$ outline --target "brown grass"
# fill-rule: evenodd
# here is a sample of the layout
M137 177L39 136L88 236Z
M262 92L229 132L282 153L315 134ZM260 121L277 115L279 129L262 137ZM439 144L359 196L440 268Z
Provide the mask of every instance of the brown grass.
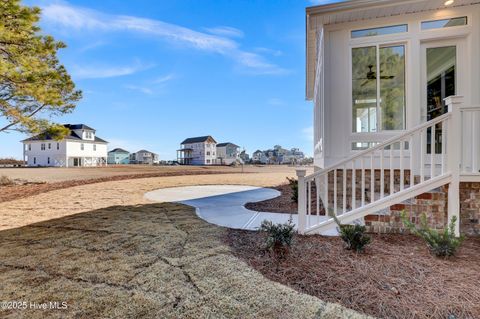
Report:
M19 228L0 231L0 283L3 301L15 300L29 303L40 303L52 301L67 302L68 308L64 310L16 310L0 309L0 317L15 318L236 318L363 318L354 312L337 305L326 303L314 297L298 293L291 289L267 279L231 254L230 248L222 242L226 230L210 225L196 217L193 208L178 204L165 203L128 206L113 206L42 222Z
M14 185L15 183L12 179L6 176L2 175L1 177L0 175L0 187L3 186L7 186Z
M404 235L373 235L373 241L364 254L358 254L344 250L341 239L318 236L297 236L289 256L286 260L281 262L278 268L269 255L263 251L263 237L260 233L230 230L226 240L237 256L262 273L268 278L286 285L300 292L309 294L330 302L337 302L348 308L380 318L480 318L480 254L480 239L469 238L454 259L440 259L431 255L423 242L416 237Z

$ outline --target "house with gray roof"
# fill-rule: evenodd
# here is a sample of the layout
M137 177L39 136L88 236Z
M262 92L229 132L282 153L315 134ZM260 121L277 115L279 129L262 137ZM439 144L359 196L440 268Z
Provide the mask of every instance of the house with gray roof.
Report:
M116 148L108 152L108 158L107 160L108 164L118 164L116 165L123 164L130 164L130 153L127 151L121 148Z
M44 166L67 167L99 166L107 164L107 148L108 142L100 138L96 134L96 130L84 124L65 124L64 127L68 128L70 133L61 140L56 140L47 133L38 134L22 141L24 160L27 166Z
M134 153L130 154L130 164L140 164L149 165L158 164L159 162L159 155L150 151L142 149Z
M217 148L216 150L217 143L213 137L208 135L209 136L203 136L188 138L184 140L181 144L180 149L177 150L177 160L180 164L185 165L213 165L217 164Z

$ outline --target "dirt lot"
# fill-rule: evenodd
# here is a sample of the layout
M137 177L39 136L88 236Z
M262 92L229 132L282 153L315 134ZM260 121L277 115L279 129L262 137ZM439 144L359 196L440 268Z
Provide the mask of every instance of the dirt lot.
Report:
M67 302L67 310L1 310L0 317L23 318L65 317L86 318L96 317L171 318L241 317L246 318L358 318L363 317L344 308L298 292L267 279L234 256L223 240L226 230L209 224L197 218L192 208L176 204L151 204L142 197L145 192L162 187L203 184L246 184L262 186L280 184L290 172L264 172L266 173L177 176L149 178L89 184L58 190L0 204L0 289L3 301L25 301L29 304L53 301Z
M180 175L185 172L191 172L200 173L212 171L218 172L233 173L242 172L243 167L216 166L161 166L139 165L112 165L106 167L84 168L56 168L52 167L46 168L0 168L0 176L6 176L12 179L24 180L31 182L56 182L102 178L108 178L113 176L136 175L145 174L149 175L156 174L168 174L170 173ZM243 172L260 173L270 172L287 173L295 177L295 172L292 167L282 166L259 166L247 165L243 168Z

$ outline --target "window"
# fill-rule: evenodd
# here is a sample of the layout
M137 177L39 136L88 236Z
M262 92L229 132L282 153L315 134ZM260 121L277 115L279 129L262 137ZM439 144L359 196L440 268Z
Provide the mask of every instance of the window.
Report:
M59 143L56 143L56 149L59 150Z
M207 159L206 162L208 165L210 163L210 159Z
M45 145L43 142L41 145L41 150L45 150Z
M93 144L93 151L96 151L96 144Z
M399 25L389 26L374 28L355 30L351 31L351 36L352 38L356 38L374 36L393 34L400 33L408 32L408 25L406 24L403 24Z
M36 164L36 157L34 157L33 160L33 164Z
M352 98L353 114L352 129L354 133L367 132L376 132L384 130L401 130L405 128L405 45L389 46L380 46L375 46L352 48Z
M88 131L85 131L85 138L87 139L91 139L92 137L92 132Z
M439 20L425 21L421 23L421 29L424 30L428 30L445 28L457 26L463 26L467 25L467 17L456 17L458 18L445 19Z
M84 145L82 142L80 147L83 152L84 149Z
M31 151L31 144L28 144L28 150Z
M50 157L47 158L47 163L50 164Z
M210 156L210 152L209 151L205 153L207 154L205 155Z
M48 149L51 149L51 143L48 143Z

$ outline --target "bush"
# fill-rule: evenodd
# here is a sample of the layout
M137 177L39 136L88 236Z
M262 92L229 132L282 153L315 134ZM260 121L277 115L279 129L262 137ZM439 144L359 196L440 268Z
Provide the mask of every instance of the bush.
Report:
M261 224L260 230L267 233L265 244L266 244L266 248L272 252L278 257L282 258L286 256L292 243L294 232L294 225L291 219L288 222L283 224L274 224L272 221L264 220Z
M340 234L341 239L345 242L345 248L349 250L353 250L357 252L363 252L365 248L371 241L370 236L366 235L366 227L362 225L355 224L349 225L351 224L341 224L339 220L334 216L333 217L338 226L338 231Z
M293 178L288 178L287 176L287 179L291 188L293 193L291 197L292 201L293 201L296 203L298 203L298 180L297 180Z
M1 176L0 177L0 186L6 186L13 185L14 183L14 181L8 177L3 175Z
M455 234L455 225L457 221L456 216L453 216L449 225L442 231L438 231L429 227L428 226L426 214L422 214L420 222L420 228L418 228L411 222L409 220L404 211L401 216L403 223L409 230L413 234L423 239L432 253L438 257L446 257L453 256L458 248L464 240L464 236L456 237Z

